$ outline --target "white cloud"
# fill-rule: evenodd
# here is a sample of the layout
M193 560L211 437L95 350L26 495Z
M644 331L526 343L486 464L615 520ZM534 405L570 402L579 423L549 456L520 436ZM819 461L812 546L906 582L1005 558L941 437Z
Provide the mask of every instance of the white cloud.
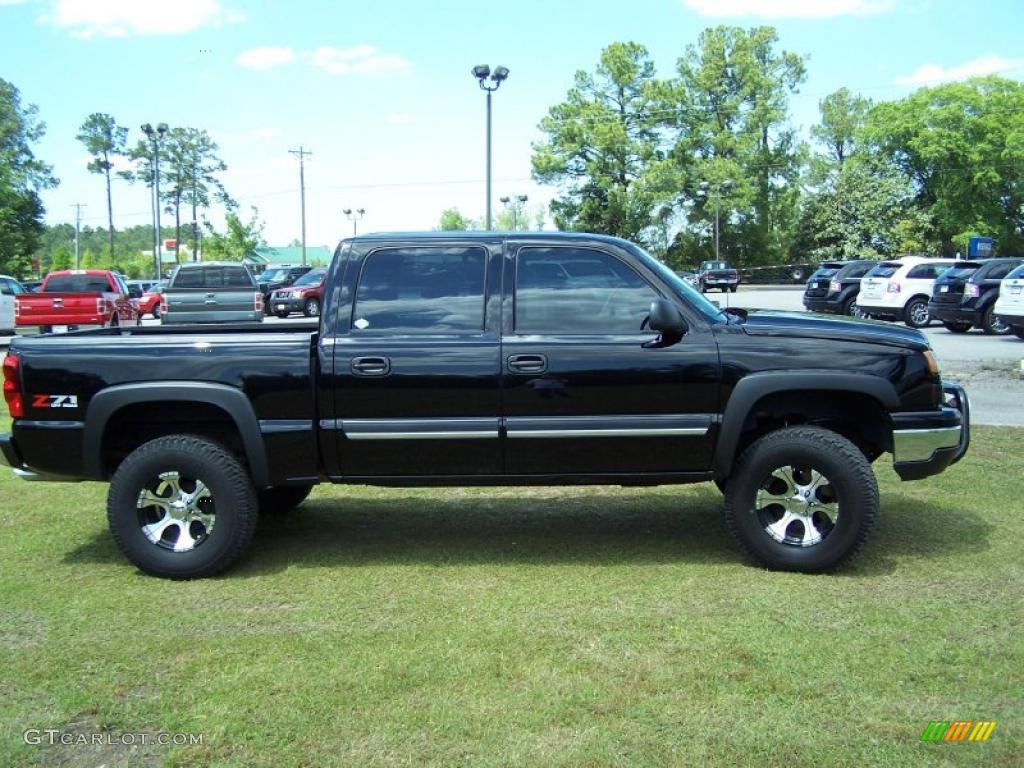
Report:
M922 65L910 75L896 78L896 83L901 85L918 86L927 86L946 82L963 80L973 77L994 74L1010 75L1024 73L1024 58L1009 59L993 54L989 54L957 66L947 68L937 64Z
M178 35L188 33L205 26L218 26L243 20L241 15L222 6L219 0L176 0L172 3L153 2L149 0L57 0L52 12L44 17L44 21L69 30L73 36L84 38L101 37L125 37L131 35Z
M340 49L329 46L322 46L311 54L311 59L314 66L336 76L358 75L381 76L403 72L409 68L408 62L400 57L380 54L375 47L368 45L360 45L349 49Z
M403 112L394 112L388 114L385 119L388 124L403 125L413 123L413 117L409 113Z
M893 6L895 0L682 0L685 6L703 16L722 18L729 18L750 16L769 19L784 18L828 18L847 15L870 15L889 11Z
M248 50L237 56L236 63L246 68L261 71L271 69L291 62L295 56L294 51L288 46L264 46Z

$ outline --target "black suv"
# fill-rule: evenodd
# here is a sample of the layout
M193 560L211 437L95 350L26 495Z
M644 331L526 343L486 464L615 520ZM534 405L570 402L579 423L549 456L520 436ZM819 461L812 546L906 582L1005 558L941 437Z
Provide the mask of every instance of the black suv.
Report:
M1004 335L1010 332L1011 328L994 314L994 306L999 293L1000 282L1015 268L1024 262L1023 258L994 258L990 259L958 262L935 281L931 298L928 305L930 316L939 321L951 332L964 333L976 326L991 335Z
M872 260L856 260L854 261L835 261L823 262L807 281L803 299L803 304L808 311L846 315L863 316L855 303L860 290L861 278L879 262Z
M265 269L257 278L257 285L263 296L264 310L266 314L271 314L270 298L272 293L279 289L289 287L297 280L311 270L312 266L271 266Z

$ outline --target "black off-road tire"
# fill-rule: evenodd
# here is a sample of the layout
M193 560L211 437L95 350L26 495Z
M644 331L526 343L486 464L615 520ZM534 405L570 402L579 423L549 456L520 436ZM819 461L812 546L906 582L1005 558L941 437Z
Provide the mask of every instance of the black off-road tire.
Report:
M223 447L207 439L192 435L169 435L149 441L135 450L122 462L112 478L108 494L108 523L115 542L129 560L146 573L176 580L208 577L227 569L241 557L253 538L258 516L256 493L244 468L237 458ZM192 550L176 552L151 541L143 531L138 505L140 494L164 473L177 472L183 477L201 480L209 490L215 516L211 531Z
M819 427L803 426L782 429L764 436L748 447L736 464L726 488L726 522L732 534L751 557L760 564L771 569L813 573L834 570L845 564L863 548L879 512L879 495L876 480L866 457L852 442L838 434ZM839 510L834 526L816 543L807 546L779 541L768 532L756 508L758 490L771 479L773 470L786 466L803 467L816 470L827 478Z
M300 486L277 486L258 491L257 495L260 514L272 515L286 513L296 508L308 497L312 490L313 485L302 485Z

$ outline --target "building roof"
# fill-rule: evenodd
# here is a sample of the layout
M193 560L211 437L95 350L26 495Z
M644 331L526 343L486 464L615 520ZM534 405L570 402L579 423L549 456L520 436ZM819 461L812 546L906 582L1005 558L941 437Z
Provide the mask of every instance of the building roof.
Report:
M259 246L245 258L247 262L259 265L289 264L298 265L303 263L301 246L286 246L282 247L266 246ZM317 261L326 265L330 263L333 253L325 246L306 246L306 264L312 264Z

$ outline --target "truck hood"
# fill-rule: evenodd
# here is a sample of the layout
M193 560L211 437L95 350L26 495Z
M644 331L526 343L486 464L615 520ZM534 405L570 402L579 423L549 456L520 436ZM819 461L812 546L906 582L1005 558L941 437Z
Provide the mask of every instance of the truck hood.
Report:
M925 350L929 348L928 340L920 331L891 324L853 318L837 318L811 313L805 313L759 310L751 310L742 326L747 335L762 336L824 338L846 341L877 343L918 350Z

